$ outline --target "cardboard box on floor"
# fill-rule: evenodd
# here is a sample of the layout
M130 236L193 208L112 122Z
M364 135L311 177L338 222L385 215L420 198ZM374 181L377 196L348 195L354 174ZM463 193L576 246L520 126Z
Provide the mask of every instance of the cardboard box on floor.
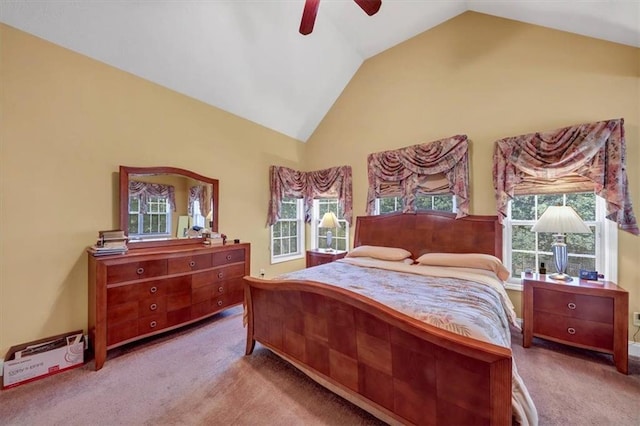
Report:
M83 365L84 361L84 338L82 330L67 333L11 347L7 353L4 362L3 389L10 388L76 367Z

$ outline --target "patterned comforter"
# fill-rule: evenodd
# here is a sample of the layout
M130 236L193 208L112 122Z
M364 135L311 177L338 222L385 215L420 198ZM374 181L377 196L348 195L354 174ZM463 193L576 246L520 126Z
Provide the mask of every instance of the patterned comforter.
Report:
M514 310L502 283L492 272L477 269L410 265L400 262L381 261L368 258L346 258L335 262L280 275L277 279L311 280L340 287L373 299L409 316L440 328L459 334L509 348L511 344L510 325L519 328ZM537 411L513 363L513 409L516 420L523 425L538 425Z

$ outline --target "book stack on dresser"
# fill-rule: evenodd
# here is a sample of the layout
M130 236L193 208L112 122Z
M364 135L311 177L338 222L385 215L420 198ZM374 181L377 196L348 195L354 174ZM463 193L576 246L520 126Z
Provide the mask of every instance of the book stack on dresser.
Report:
M94 256L98 256L120 254L126 253L128 249L127 244L127 238L122 230L110 230L106 231L99 231L97 242L89 250Z

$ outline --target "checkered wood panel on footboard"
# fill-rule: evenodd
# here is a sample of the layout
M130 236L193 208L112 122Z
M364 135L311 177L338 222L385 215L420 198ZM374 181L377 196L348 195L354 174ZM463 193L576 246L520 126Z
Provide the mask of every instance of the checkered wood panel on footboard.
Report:
M360 298L342 300L344 295L317 283L259 281L245 278L249 285L247 296L249 329L247 354L253 349L253 341L257 341L281 355L285 355L309 368L326 380L343 390L363 397L372 405L401 423L428 425L459 424L511 424L511 364L510 351L495 354L460 345L456 340L462 337L447 338L448 332L437 330L434 335L424 331L425 324L417 327L413 320ZM294 289L299 284L302 290L281 290L278 286Z

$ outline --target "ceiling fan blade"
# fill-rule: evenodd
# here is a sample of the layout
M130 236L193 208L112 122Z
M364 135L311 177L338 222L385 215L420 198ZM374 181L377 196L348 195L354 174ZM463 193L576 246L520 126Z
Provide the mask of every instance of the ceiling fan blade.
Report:
M381 6L381 4L382 0L354 0L362 10L370 16L371 16L378 12Z
M311 33L313 29L319 5L320 0L306 0L301 21L299 32L303 35L307 35Z

